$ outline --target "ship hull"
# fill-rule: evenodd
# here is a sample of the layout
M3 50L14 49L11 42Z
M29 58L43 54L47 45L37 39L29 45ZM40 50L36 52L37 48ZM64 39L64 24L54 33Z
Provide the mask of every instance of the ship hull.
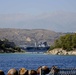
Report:
M26 47L26 51L29 52L45 52L51 47L49 46L47 47Z

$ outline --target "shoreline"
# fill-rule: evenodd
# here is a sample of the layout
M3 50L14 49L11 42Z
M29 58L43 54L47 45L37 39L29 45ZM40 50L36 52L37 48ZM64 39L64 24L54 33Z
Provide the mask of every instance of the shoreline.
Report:
M76 50L68 51L64 50L61 48L56 48L52 50L46 52L46 54L57 55L76 55Z

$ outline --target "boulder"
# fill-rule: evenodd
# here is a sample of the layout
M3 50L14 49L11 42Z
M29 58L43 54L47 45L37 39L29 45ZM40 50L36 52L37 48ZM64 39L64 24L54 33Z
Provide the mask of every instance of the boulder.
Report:
M44 74L48 74L50 70L49 69L47 66L40 66L37 70L37 74L40 74L42 69L42 72L43 70Z
M37 75L37 72L34 70L29 70L28 73L28 75Z
M21 68L19 71L19 75L28 75L28 70L24 68Z
M5 75L3 71L1 69L0 71L0 75Z
M10 69L7 74L8 75L18 75L18 71L17 70L13 68L14 69Z

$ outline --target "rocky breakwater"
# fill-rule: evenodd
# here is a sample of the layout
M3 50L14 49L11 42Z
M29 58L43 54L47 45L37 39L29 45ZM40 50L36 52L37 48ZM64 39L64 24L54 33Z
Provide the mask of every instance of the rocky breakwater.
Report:
M47 51L47 54L58 55L76 55L76 50L68 51L64 50L61 48L57 48L52 50Z
M19 69L20 70L18 70L14 68L10 69L7 73L7 75L45 75L49 73L50 71L51 73L51 69L46 66L41 66L36 70L28 70L25 68L24 67ZM3 70L0 70L0 75L6 75Z

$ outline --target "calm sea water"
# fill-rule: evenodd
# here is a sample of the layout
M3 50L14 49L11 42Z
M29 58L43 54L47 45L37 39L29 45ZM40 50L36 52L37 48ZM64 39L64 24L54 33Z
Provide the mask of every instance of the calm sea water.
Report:
M47 65L50 69L52 65L56 65L60 68L74 68L75 67L76 69L76 56L63 56L53 55L39 54L0 54L0 69L4 71L6 73L7 73L9 69L14 68L16 68L18 70L23 67L29 70L31 69L35 69L35 70L40 66L46 65L46 67Z

